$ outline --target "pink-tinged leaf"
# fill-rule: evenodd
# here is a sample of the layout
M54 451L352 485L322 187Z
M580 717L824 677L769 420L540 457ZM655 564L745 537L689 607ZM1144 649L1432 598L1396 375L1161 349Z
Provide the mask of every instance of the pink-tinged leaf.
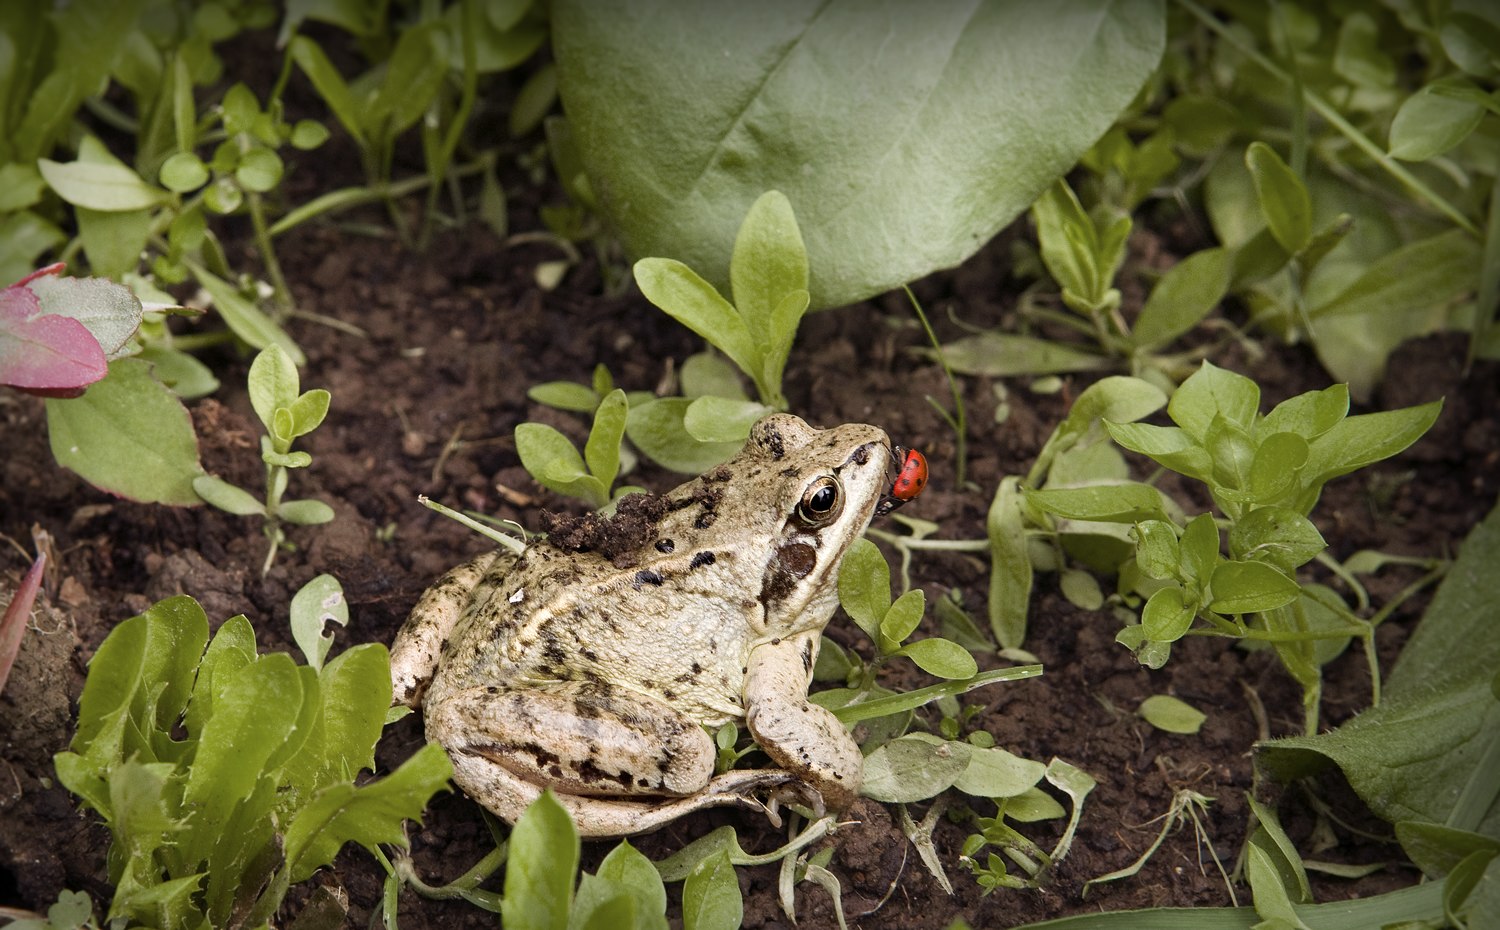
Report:
M103 350L88 328L77 320L55 315L38 316L30 319L19 319L10 315L0 305L0 383L42 396L77 396L86 386L102 379L107 372L107 364Z
M0 691L2 693L15 659L39 588L45 564L45 553L41 553L37 558L22 580L0 623Z
M66 264L59 262L41 268L34 271L16 283L13 287L22 287L39 278L46 276L60 275L66 268Z

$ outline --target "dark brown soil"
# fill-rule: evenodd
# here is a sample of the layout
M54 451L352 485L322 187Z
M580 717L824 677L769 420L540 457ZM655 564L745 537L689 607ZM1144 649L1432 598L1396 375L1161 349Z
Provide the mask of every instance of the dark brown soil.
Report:
M63 888L83 889L105 902L105 830L54 781L49 757L67 744L86 662L113 625L169 594L189 593L216 622L245 612L266 649L291 649L286 617L292 592L319 572L333 572L350 596L352 619L334 649L365 641L388 642L425 585L486 545L478 536L417 504L417 494L539 528L543 512L579 509L539 488L519 465L511 432L526 419L550 423L581 440L583 421L528 401L527 387L551 379L586 380L601 361L626 389L653 389L701 342L636 296L601 297L601 270L587 261L551 293L537 287L532 271L556 252L538 245L507 248L478 225L442 234L425 255L390 242L327 226L296 231L278 244L299 307L361 327L367 339L300 319L289 326L309 357L302 385L330 389L334 401L326 424L303 443L315 464L293 476L291 493L328 500L338 515L332 524L290 532L296 547L260 577L265 542L254 522L205 508L173 509L111 499L53 463L40 400L0 393L0 601L29 565L33 528L46 533L52 557L40 607L0 706L0 906L44 909ZM981 893L956 860L970 825L944 820L935 839L956 893L945 895L901 833L895 809L864 800L852 813L859 823L836 834L833 864L852 926L943 927L960 915L977 927L1005 927L1064 914L1149 906L1229 904L1226 886L1190 828L1176 831L1137 876L1080 893L1084 880L1129 865L1151 842L1176 790L1191 789L1215 799L1203 823L1214 851L1230 868L1246 835L1248 791L1276 792L1255 784L1250 751L1259 734L1258 703L1272 736L1301 729L1300 692L1269 655L1205 637L1186 642L1159 673L1143 669L1113 640L1119 623L1107 613L1077 610L1058 593L1055 575L1040 575L1027 646L1047 667L1043 678L970 693L983 710L968 724L1027 758L1068 760L1096 778L1071 855L1043 891ZM928 456L933 481L903 513L939 522L943 539L981 539L989 498L1002 475L1023 473L1084 382L1070 378L1058 394L1033 394L1021 380L1007 383L1011 418L996 426L994 384L965 378L972 487L954 487L954 437L923 396L949 397L940 369L913 353L924 341L902 297L890 296L806 319L786 372L791 408L818 426L868 420ZM1402 348L1372 409L1447 398L1439 424L1409 452L1330 486L1314 517L1338 557L1369 547L1407 555L1449 554L1493 503L1500 474L1500 378L1493 363L1462 377L1463 339L1437 336ZM207 355L225 388L193 406L205 468L252 488L258 479L257 430L243 385L249 358L230 349ZM922 281L916 289L946 339L963 334L948 313L980 327L1014 324L1007 235L960 268ZM439 796L411 837L418 870L432 884L455 878L491 848L478 806L459 794ZM1328 382L1307 348L1265 345L1265 354L1215 359L1258 380L1269 404ZM911 578L931 599L958 588L970 613L983 618L988 564L968 555L919 555ZM636 844L657 859L721 824L734 824L747 850L771 850L784 838L750 814L715 812L686 819ZM348 889L351 927L365 927L380 904L382 870L366 852L352 847L316 880ZM1367 705L1370 683L1361 657L1348 653L1329 668L1323 719L1334 726ZM1209 713L1198 736L1156 732L1133 713L1145 696L1174 693ZM402 928L494 926L496 918L462 902L430 902L403 892ZM746 927L790 927L777 901L775 867L742 869ZM1358 881L1318 881L1320 900L1369 895L1413 881L1413 873L1390 869ZM797 886L798 926L836 927L830 896L810 883ZM384 771L412 753L423 739L414 716L392 727L377 756ZM1420 613L1421 600L1397 612L1377 637L1386 671ZM1325 860L1399 859L1399 851L1343 832ZM1288 791L1281 813L1297 839L1307 839L1315 820L1301 794ZM515 189L512 229L535 229L535 190ZM841 617L828 630L836 641L869 654L862 633ZM1339 783L1319 790L1358 823L1361 807ZM1374 581L1376 598L1390 596L1416 576L1391 570ZM663 491L681 479L648 466L630 480ZM1060 824L1036 824L1031 835L1046 849L1057 839ZM894 668L888 685L910 688L926 679ZM610 844L586 844L585 868L593 868ZM230 259L252 268L256 259L242 244ZM980 815L994 813L986 802L954 798Z

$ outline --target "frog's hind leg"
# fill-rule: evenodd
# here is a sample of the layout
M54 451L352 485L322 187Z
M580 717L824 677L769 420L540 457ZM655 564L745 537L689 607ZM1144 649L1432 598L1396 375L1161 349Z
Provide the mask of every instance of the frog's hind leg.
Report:
M390 653L393 683L393 704L402 704L415 708L421 705L423 695L436 669L442 646L459 620L472 593L501 552L495 550L480 555L447 572L426 590L412 610L393 642Z
M667 800L635 801L554 793L557 800L569 811L582 838L618 837L653 831L691 812L714 807L733 806L771 813L755 796L761 793L770 793L788 784L794 777L781 769L747 769L728 772L715 778L702 791L689 796ZM514 824L530 804L541 795L543 788L516 775L501 765L483 756L461 752L451 754L454 767L454 778L464 790L509 823Z
M713 778L716 750L711 738L698 724L661 700L596 681L568 681L522 688L487 685L442 694L441 700L429 700L426 712L428 738L445 746L453 762L456 782L474 799L512 823L545 788L551 788L573 815L582 835L617 836L650 830L696 809L730 805L761 808L753 792L784 785L793 777L783 770L740 771Z

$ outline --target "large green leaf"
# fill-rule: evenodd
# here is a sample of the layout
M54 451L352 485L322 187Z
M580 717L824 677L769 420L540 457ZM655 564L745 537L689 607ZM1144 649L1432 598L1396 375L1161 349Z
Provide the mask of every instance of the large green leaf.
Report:
M128 358L110 363L108 376L89 387L81 398L47 400L48 428L53 454L57 461L99 488L133 500L178 505L195 505L201 502L192 486L192 479L203 472L198 459L197 441L188 412L174 393L151 375L149 362Z
M783 191L794 209L810 254L812 307L840 306L961 261L1022 212L1109 127L1155 67L1164 47L1164 9L1160 0L911 4L893 0L877 3L684 4L653 0L608 4L561 0L551 6L561 97L601 208L635 255L670 257L710 275L722 291L736 230L751 204L768 189Z
M1500 737L1500 704L1492 688L1500 658L1500 639L1494 635L1500 620L1500 574L1493 569L1500 560L1500 510L1495 511L1471 534L1388 680L1381 703L1334 731L1316 736L1275 740L1261 745L1261 761L1273 774L1285 778L1301 775L1321 762L1332 761L1342 768L1351 785L1379 816L1390 822L1423 821L1500 837L1500 808L1490 803L1500 789L1500 769L1484 758Z

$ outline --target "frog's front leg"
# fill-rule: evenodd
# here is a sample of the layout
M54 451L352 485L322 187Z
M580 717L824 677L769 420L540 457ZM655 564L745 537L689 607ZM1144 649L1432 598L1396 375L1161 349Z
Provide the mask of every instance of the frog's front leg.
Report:
M582 836L619 836L652 830L691 811L718 806L760 807L753 794L785 785L791 776L778 770L745 770L712 778L716 752L713 741L700 726L659 700L598 682L563 682L539 688L474 687L429 698L425 712L428 738L446 747L454 766L454 780L473 798L512 824L547 787L570 810ZM641 800L612 799L605 796L642 796Z
M758 645L750 653L744 691L748 727L756 741L777 764L817 790L830 810L844 810L853 804L862 785L863 757L858 747L836 715L806 699L821 632L815 631Z
M418 708L438 664L442 647L462 615L464 608L500 553L496 550L482 554L447 572L424 592L398 633L390 652L393 689L392 703Z

